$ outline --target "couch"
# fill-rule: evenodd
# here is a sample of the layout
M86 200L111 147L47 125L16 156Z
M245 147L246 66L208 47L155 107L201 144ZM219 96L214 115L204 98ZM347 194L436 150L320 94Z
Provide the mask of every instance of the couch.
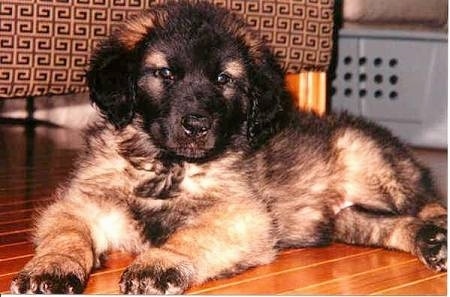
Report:
M55 95L85 93L87 89L84 74L90 58L90 54L97 44L128 18L153 5L165 1L159 0L0 0L0 64L0 99L27 98L29 111L34 111L33 99L45 96L51 100ZM260 33L263 38L269 43L280 63L289 75L288 81L295 96L300 97L300 104L304 109L319 107L319 112L325 111L326 85L326 72L331 62L333 45L333 18L334 0L280 0L276 1L262 0L211 0L214 4L226 7L235 12L244 16L252 28Z

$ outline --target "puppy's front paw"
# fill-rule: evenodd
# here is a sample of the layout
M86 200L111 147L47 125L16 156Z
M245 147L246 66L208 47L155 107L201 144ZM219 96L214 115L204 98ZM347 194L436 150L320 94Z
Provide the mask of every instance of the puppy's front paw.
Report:
M85 285L85 274L78 263L75 262L68 257L56 255L49 255L42 257L32 259L18 275L13 280L10 288L12 293L17 294L77 294L82 293Z
M127 294L181 294L189 287L192 274L189 266L185 265L179 265L171 267L165 267L157 264L151 265L133 264L123 273L120 282L120 289L122 293Z
M64 275L57 275L48 273L36 274L31 274L25 271L23 271L15 278L11 284L11 292L15 294L77 294L82 293L84 287L81 280L76 275L71 273Z
M447 230L443 228L437 226L433 224L427 224L422 227L418 232L416 238L416 243L418 251L418 256L427 266L436 271L447 271Z

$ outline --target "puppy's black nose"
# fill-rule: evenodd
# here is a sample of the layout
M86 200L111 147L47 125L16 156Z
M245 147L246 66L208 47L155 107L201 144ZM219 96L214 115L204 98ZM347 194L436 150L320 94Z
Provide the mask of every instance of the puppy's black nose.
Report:
M189 136L196 137L205 136L208 132L211 127L211 123L209 119L206 117L199 115L194 114L190 114L190 115L183 116L181 120L181 124L185 133Z

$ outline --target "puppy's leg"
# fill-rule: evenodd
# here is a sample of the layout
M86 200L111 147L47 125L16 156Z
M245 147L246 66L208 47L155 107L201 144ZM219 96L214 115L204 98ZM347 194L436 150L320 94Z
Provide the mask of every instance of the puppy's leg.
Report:
M37 246L35 255L32 259L15 278L11 285L11 292L32 294L37 293L45 294L54 293L81 293L86 283L90 271L94 263L93 244L88 226L79 218L75 216L68 211L54 212L55 208L65 209L54 204L50 209L43 214L43 218L40 220L36 237Z
M240 271L249 267L267 263L272 261L275 255L274 245L275 239L271 233L272 223L270 218L262 207L255 208L251 203L234 204L216 205L192 220L188 225L179 229L160 248L152 248L140 255L130 267L123 273L120 284L122 293L139 294L171 294L182 293L191 285L201 283L208 279Z
M439 225L431 221L424 221L417 217L396 215L382 215L373 213L355 206L341 210L337 215L335 223L335 235L336 239L345 243L377 246L391 248L409 252L418 256L420 260L433 270L440 271L445 271L447 268L447 235L446 224Z
M111 248L117 248L132 251L142 250L143 243L140 233L136 230L136 226L125 211L116 204L105 201L98 202L92 197L86 197L74 195L72 200L68 197L55 203L43 212L37 223L35 237L36 248L35 255L18 274L11 284L11 292L16 293L81 293L85 287L89 274L94 266L98 261L99 256Z
M420 210L417 216L422 220L432 223L442 228L447 228L447 209L440 204L438 203L428 203Z
M279 203L272 208L272 210L276 216L276 220L277 232L280 238L277 247L282 248L304 247L313 246L322 246L330 244L333 238L333 221L331 212L326 207L312 203L304 205L298 205L288 202L286 203ZM310 195L310 201L316 201L320 198ZM293 203L296 199L291 199Z
M350 121L353 128L349 127L336 131L335 144L337 176L342 180L338 183L338 188L345 200L356 206L342 210L337 215L336 222L337 238L345 242L360 244L367 244L394 248L410 252L417 255L426 264L434 270L446 270L447 246L446 242L447 227L446 210L435 201L435 193L429 171L418 163L408 149L386 131L359 121Z

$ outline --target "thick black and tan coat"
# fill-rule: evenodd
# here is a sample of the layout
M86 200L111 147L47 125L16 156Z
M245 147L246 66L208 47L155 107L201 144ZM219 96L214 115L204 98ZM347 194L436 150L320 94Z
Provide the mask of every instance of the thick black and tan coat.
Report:
M266 46L237 16L208 4L173 3L158 6L127 22L95 51L87 76L92 99L102 116L86 133L86 147L71 178L56 194L56 201L39 215L34 236L36 254L11 283L13 293L82 293L91 271L100 264L102 256L112 250L121 250L137 254L136 259L123 274L119 285L123 293L142 294L182 293L191 285L244 270L250 267L271 262L281 248L326 245L334 240L352 244L363 244L403 250L416 255L430 268L439 271L447 268L446 209L438 203L429 174L411 155L408 149L387 131L361 119L345 115L332 115L322 118L294 111L283 81L283 72Z

